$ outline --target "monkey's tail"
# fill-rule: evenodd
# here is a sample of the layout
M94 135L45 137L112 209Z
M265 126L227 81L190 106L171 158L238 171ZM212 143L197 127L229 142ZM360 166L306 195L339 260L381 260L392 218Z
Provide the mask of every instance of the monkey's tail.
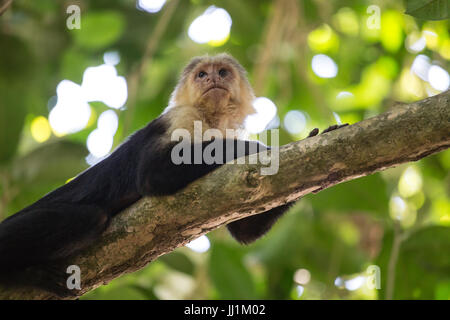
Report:
M19 212L0 223L0 281L3 276L20 271L32 266L49 263L65 258L92 243L106 227L109 221L108 215L97 206L66 203L51 203L40 205L34 205Z

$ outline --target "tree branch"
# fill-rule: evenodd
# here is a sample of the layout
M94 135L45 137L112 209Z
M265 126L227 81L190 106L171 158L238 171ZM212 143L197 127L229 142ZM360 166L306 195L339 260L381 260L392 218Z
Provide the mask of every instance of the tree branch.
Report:
M439 95L408 105L399 105L380 115L329 133L286 145L280 148L279 172L274 175L260 175L260 165L226 165L192 184L177 194L172 196L144 198L115 217L110 226L97 243L70 260L65 265L77 264L81 269L82 290L74 292L79 296L123 274L138 270L159 257L218 227L240 218L266 211L273 207L348 180L354 179L410 161L414 161L450 147L450 90ZM57 297L42 290L26 288L0 289L0 298L18 299L48 299Z
M2 0L4 1L0 1L0 16L3 15L4 11L5 13L6 11L12 3L12 0Z

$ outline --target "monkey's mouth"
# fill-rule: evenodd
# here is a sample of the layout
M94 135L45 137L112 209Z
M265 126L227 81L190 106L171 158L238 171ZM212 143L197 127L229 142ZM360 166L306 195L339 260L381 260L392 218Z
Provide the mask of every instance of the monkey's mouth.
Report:
M220 86L214 85L216 86L213 86L204 91L203 95L204 95L210 91L215 89L219 89L227 91L229 90L225 88Z

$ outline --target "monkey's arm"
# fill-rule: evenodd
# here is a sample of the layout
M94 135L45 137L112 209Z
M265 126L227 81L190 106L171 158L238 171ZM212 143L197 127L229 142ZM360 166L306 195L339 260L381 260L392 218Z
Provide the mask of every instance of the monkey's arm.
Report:
M256 141L230 140L222 140L218 141L213 141L203 142L201 146L193 144L189 144L184 150L191 156L186 157L188 163L174 164L174 155L171 151L175 144L168 145L164 149L157 152L151 150L156 144L148 144L145 151L142 155L138 168L138 190L143 195L156 195L173 194L194 181L214 170L223 164L237 158L260 152L270 148ZM272 226L290 207L290 203L272 209L266 212L230 223L227 227L232 236L241 243L249 243L254 241L269 231ZM214 154L215 158L220 163L205 163L204 155L206 150L211 147L215 142L217 147L221 145L222 154ZM195 157L195 152L201 152L200 163L194 163Z
M173 194L187 186L190 183L200 178L228 162L240 157L267 150L267 147L256 141L250 141L225 139L226 140L217 140L207 141L200 144L191 144L179 145L182 153L175 153L171 150L179 143L173 142L154 151L155 145L150 142L145 146L145 150L141 155L138 166L137 179L137 189L142 196L161 195ZM212 157L210 151L214 149ZM211 156L209 161L207 156ZM183 160L179 159L183 156Z
M157 148L158 144L156 140L150 140L142 150L137 173L137 189L142 196L174 194L189 184L221 166L225 163L237 158L260 152L270 148L256 141L232 140L218 140L204 142L200 145L192 144L185 145L182 153L172 153L173 148L179 143L176 142ZM236 221L227 225L228 230L235 239L241 243L251 243L269 231L275 222L291 207L293 203L287 203L263 213ZM212 149L214 143L217 148L213 158L218 162L206 162L205 157L209 155L207 151ZM332 131L342 126L332 126L323 131L323 133ZM174 164L178 162L174 157L184 156L184 163ZM313 129L308 137L318 135L318 129ZM222 154L217 154L217 150L221 150Z

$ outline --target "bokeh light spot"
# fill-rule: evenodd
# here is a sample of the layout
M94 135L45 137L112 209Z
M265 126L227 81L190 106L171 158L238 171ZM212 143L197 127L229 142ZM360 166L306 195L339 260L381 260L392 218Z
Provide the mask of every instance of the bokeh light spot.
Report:
M300 111L296 110L291 110L293 111L290 111L285 115L283 123L285 128L289 133L294 134L298 134L302 132L306 127L307 119L304 113Z
M354 36L358 34L359 30L359 24L358 17L354 10L348 7L340 8L337 13L333 16L333 20L338 29L342 32L346 34Z
M120 61L120 56L118 52L116 51L108 51L110 52L105 52L103 56L103 61L104 59L105 64L114 66L118 64Z
M420 173L414 166L409 166L403 173L399 180L398 187L399 192L401 196L405 198L410 197L417 193L421 190L422 186L422 178Z
M139 0L137 4L137 7L138 9L146 11L150 13L155 13L160 11L166 2L166 0Z
M401 220L401 219L405 214L407 209L407 205L405 201L400 197L399 196L395 196L390 199L389 207L390 211L390 216L395 220Z
M192 22L188 30L188 35L194 42L201 43L207 43L211 42L211 44L217 46L220 44L224 44L229 37L232 21L231 17L226 10L222 8L218 8L214 6L210 6L206 11Z
M116 113L112 110L108 110L106 111L105 111L99 116L97 124L98 129L107 132L111 135L114 136L117 130L118 126L118 117Z
M408 204L402 197L398 196L394 196L390 198L389 206L390 214L391 218L400 222L403 227L409 227L413 225L416 219L417 211Z
M32 136L36 141L40 143L44 142L50 138L51 134L51 128L49 122L46 117L41 116L37 116L39 117L34 118L31 123L31 128L30 126Z
M334 61L329 56L322 54L317 54L319 55L315 55L312 59L312 63L311 64L313 72L318 76L322 78L335 78L338 72L338 67Z
M113 145L113 136L109 132L98 129L94 129L89 135L87 139L87 147L90 153L97 158L101 158L107 155L110 151Z
M423 31L423 35L424 35L426 41L426 45L428 48L433 50L437 48L438 44L438 35L432 30L428 29L424 29Z
M303 295L304 291L304 287L300 285L297 285L296 288L297 297L299 298Z
M364 285L366 281L366 277L362 276L358 276L356 277L345 281L345 288L350 291L354 291L360 288Z
M448 72L439 66L435 65L432 65L428 70L428 80L431 86L435 89L439 91L445 91L449 88L450 84L450 77Z
M57 103L50 112L49 117L49 122L56 135L60 136L62 135L76 132L85 128L89 120L91 113L90 105L86 101L83 91L79 85L69 80L63 80L58 85L56 90L57 92Z
M295 282L300 285L304 285L308 284L311 278L311 276L310 272L306 269L298 269L294 274L294 282Z
M88 67L83 74L82 87L87 101L100 101L104 103L109 107L119 109L124 105L127 99L127 84L125 78L121 76L118 76L115 67L111 65L104 64L96 67Z
M329 25L325 24L324 25L310 32L308 36L308 44L312 50L319 52L323 52L334 51L338 48L339 43L339 39L335 33Z
M405 42L405 47L406 45L407 50L413 53L417 53L420 52L425 49L426 45L426 40L424 36L420 33L418 32L414 32L410 34L409 34Z
M427 56L423 55L418 55L414 60L411 66L411 71L424 81L428 81L428 71L431 65L430 64L430 60Z
M250 115L246 118L244 123L246 130L250 133L254 134L259 133L265 130L268 125L276 115L277 111L276 105L269 99L265 97L257 97L253 102L253 106L256 112L256 113Z
M205 235L203 235L198 238L186 244L186 247L196 252L202 253L208 251L210 247L210 242L207 236Z

